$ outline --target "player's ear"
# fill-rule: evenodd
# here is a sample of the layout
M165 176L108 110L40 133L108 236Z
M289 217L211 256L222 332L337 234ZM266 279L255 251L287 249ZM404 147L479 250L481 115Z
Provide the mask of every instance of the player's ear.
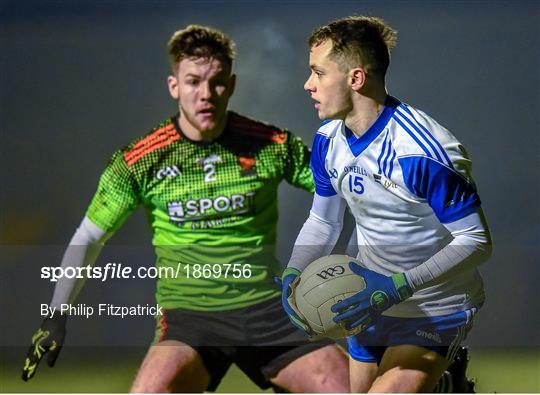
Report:
M235 89L236 83L236 76L235 74L231 74L227 83L227 89L229 93L229 98L233 94Z
M169 92L172 98L178 101L179 97L178 81L177 77L171 75L167 77L167 81Z
M351 69L349 72L349 82L351 87L354 91L358 91L365 85L366 79L366 74L365 70L359 67L358 67Z

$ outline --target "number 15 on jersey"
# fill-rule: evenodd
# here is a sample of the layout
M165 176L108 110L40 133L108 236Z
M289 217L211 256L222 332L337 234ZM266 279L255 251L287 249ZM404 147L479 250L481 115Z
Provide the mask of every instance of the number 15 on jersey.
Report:
M348 182L349 186L349 190L351 193L355 193L359 195L363 194L364 192L364 187L362 183L363 179L364 178L358 175L350 174L349 173Z

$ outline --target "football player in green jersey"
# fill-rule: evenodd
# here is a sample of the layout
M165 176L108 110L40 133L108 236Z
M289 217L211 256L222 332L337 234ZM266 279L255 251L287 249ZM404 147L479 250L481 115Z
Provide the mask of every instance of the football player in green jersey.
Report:
M283 180L311 192L314 188L309 162L309 151L299 138L286 131L226 110L234 89L236 76L231 73L235 45L229 37L215 29L194 25L174 33L168 45L173 73L167 78L170 95L178 102L179 114L159 124L144 136L116 152L101 177L97 191L81 224L72 239L62 262L64 268L92 265L105 241L118 229L137 206L144 205L149 215L158 269L172 269L158 279L156 298L164 313L157 317L157 333L132 387L132 392L199 392L215 389L231 364L235 363L261 388L273 387L292 392L347 392L349 387L347 359L337 347L327 341L308 342L303 332L294 327L281 307L280 291L271 280L281 271L273 250L276 238L278 184ZM24 367L23 380L32 377L41 358L48 353L47 363L54 365L65 336L65 316L58 314L46 319L34 337ZM73 301L79 288L74 279L63 278L58 281L51 304L52 309Z

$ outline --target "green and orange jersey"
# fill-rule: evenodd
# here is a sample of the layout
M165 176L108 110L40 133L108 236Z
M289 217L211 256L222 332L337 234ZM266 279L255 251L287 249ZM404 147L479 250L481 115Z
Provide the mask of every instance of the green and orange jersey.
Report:
M108 232L115 232L141 203L147 211L153 234L152 241L156 252L158 269L167 267L176 275L160 276L157 286L157 302L165 308L180 308L204 311L219 311L244 307L278 296L280 292L271 279L281 270L274 254L278 213L277 196L279 184L282 180L313 193L314 185L309 163L309 150L298 137L287 131L229 112L226 128L219 138L209 143L189 141L180 131L177 117L173 117L160 124L149 133L115 153L101 177L97 191L86 214L98 227ZM231 271L225 277L225 268L243 267L248 263L250 271L234 277ZM211 266L215 272L194 273L197 264Z

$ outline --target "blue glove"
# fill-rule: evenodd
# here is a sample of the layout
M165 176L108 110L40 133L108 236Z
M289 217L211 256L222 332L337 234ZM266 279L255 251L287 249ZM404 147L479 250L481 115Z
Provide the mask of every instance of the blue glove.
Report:
M404 273L395 274L389 277L378 273L363 267L354 262L350 262L349 266L352 271L364 279L366 286L363 290L352 296L332 306L331 311L338 314L332 319L338 323L343 322L347 330L352 330L358 327L362 331L374 323L375 319L390 307L401 302L411 296L413 292L407 281Z
M291 267L287 267L282 274L281 280L278 282L281 286L282 292L281 301L284 309L293 325L307 333L305 334L311 335L312 333L311 329L307 323L301 318L294 301L294 291L300 279L299 277L301 273L299 270Z

